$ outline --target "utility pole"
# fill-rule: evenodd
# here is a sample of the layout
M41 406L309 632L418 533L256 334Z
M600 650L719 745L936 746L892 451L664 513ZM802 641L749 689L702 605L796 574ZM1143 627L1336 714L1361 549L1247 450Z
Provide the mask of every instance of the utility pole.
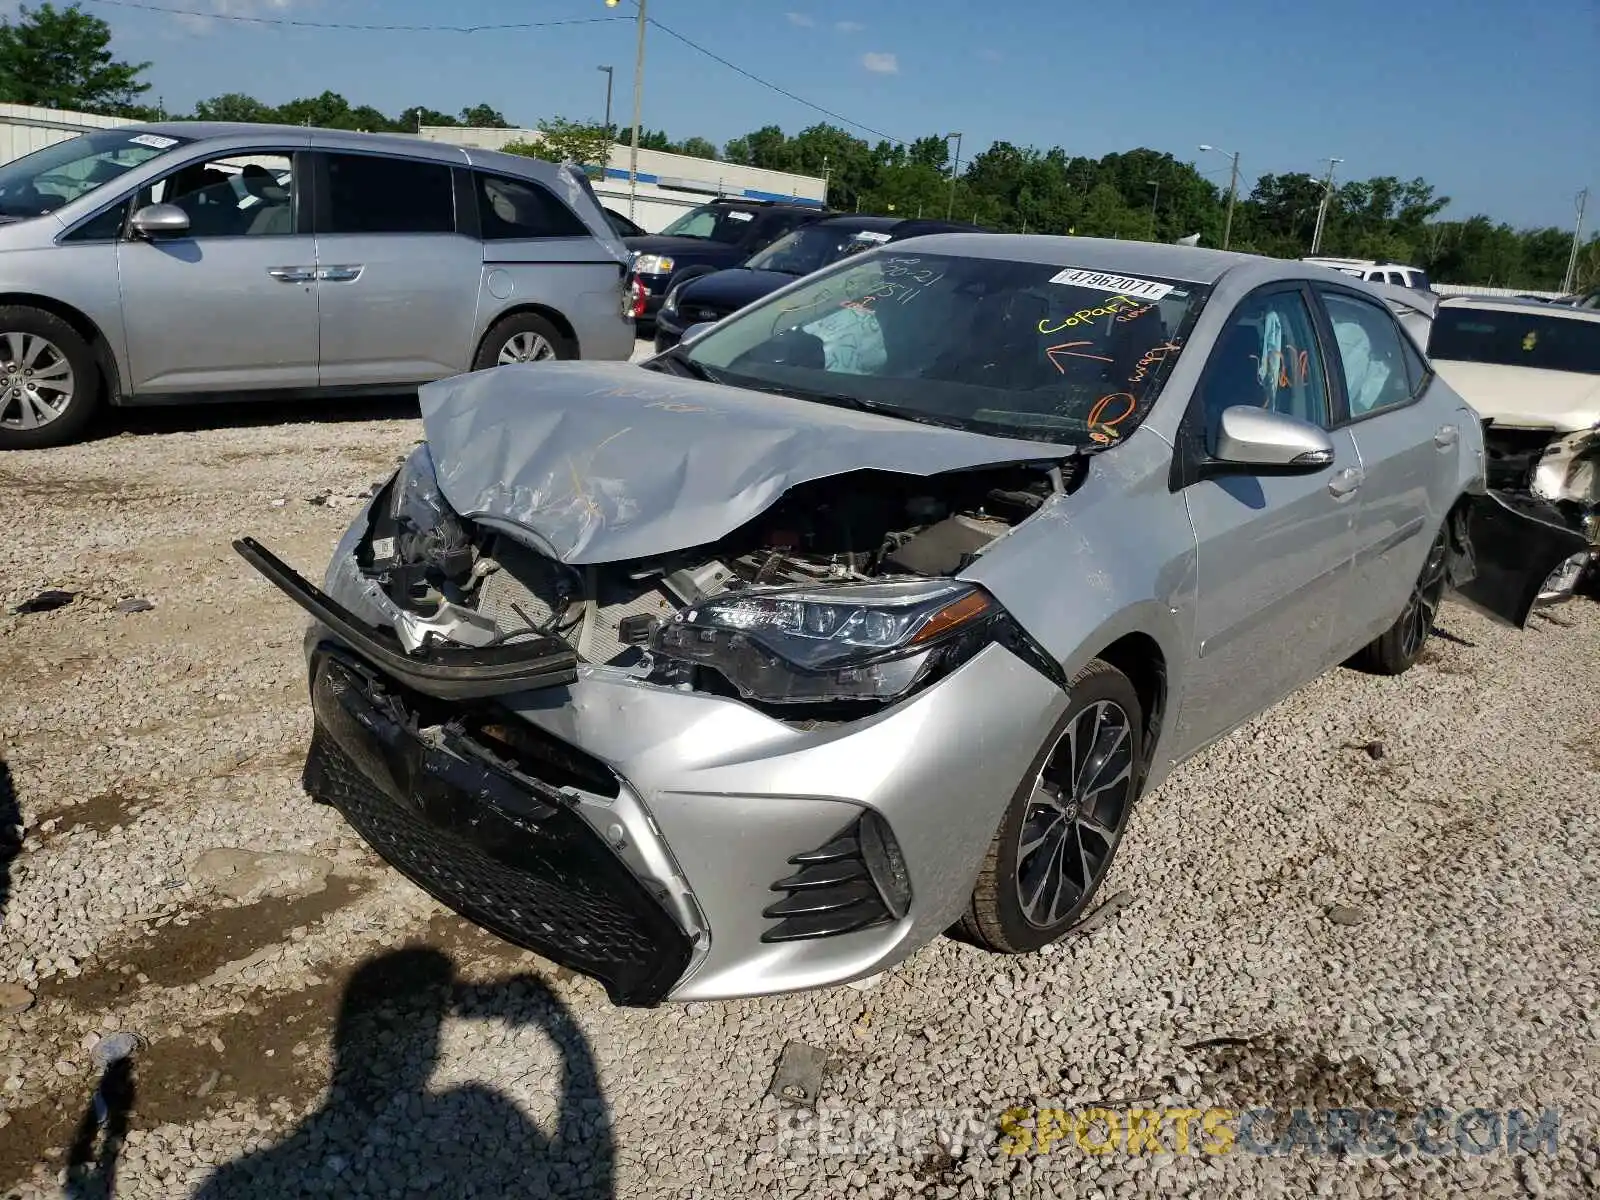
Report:
M947 208L947 221L952 217L958 173L962 134L960 131L945 135L946 142L953 137L956 143L954 157L951 170L949 197Z
M1576 201L1577 215L1571 251L1562 289L1563 294L1571 294L1576 289L1576 271L1587 199L1590 190L1586 187L1577 194Z
M1146 180L1154 189L1151 208L1149 240L1154 241L1156 228L1157 210L1159 195L1159 180L1155 179Z
M1231 154L1231 172L1225 223L1225 229L1222 249L1228 249L1231 241L1231 227L1237 195L1238 175L1240 152L1236 151ZM1214 151L1220 153L1226 153L1209 144L1201 144L1198 148L1202 151Z
M638 157L642 108L642 94L646 41L647 11L647 0L637 0L637 41L630 154L629 185L629 219L634 221L637 195L638 171ZM605 0L606 7L617 7L621 0Z
M1315 256L1321 247L1327 215L1331 205L1332 187L1335 165L1344 160L1330 157L1327 161L1329 165L1324 182L1324 193L1319 208L1314 230L1310 253Z
M605 73L607 77L604 125L608 132L611 130L612 101L614 70L612 66L606 65L596 68L600 71Z

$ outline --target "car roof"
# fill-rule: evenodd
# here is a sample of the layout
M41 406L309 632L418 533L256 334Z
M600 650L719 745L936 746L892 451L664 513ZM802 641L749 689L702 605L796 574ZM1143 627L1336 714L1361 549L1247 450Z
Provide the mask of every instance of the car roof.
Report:
M1600 322L1600 310L1586 310L1535 299L1510 297L1449 296L1441 300L1439 308L1455 308L1525 314L1531 311L1549 315L1561 319L1569 319L1594 322Z
M907 240L926 252L976 258L1018 261L1065 267L1078 267L1115 274L1134 275L1146 274L1204 284L1213 283L1230 270L1248 266L1266 277L1335 278L1338 274L1320 266L1230 251L1162 243L1051 235L962 232L932 234Z
M146 133L189 139L196 143L242 139L270 141L280 139L303 145L308 136L323 147L375 151L458 165L468 165L503 171L553 184L559 174L561 166L538 158L432 141L408 134L362 132L297 125L232 122L172 121L117 127L131 134Z

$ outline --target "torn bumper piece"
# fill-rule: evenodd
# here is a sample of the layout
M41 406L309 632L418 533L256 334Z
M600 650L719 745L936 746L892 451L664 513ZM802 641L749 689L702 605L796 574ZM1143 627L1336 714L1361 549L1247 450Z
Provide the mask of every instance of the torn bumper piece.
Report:
M482 648L442 646L408 654L392 632L368 625L308 581L252 538L234 541L234 549L258 571L343 642L397 680L422 693L444 699L473 699L570 684L577 678L577 654L568 644L553 636L523 641L514 645Z
M336 808L382 858L446 906L506 940L602 982L613 1004L651 1007L664 999L690 963L692 943L670 914L573 808L573 800L561 787L525 774L530 764L502 765L457 722L424 728L403 691L329 650L322 650L313 664L312 693L316 727L303 781L309 795Z
M1546 581L1568 558L1589 553L1589 543L1582 529L1574 527L1554 504L1529 496L1492 490L1471 497L1457 514L1450 579L1453 592L1467 604L1493 618L1522 629L1535 607L1541 602Z

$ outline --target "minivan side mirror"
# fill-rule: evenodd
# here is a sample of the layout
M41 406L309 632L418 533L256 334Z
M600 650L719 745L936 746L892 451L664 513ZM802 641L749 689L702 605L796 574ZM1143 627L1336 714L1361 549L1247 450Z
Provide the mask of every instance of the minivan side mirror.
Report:
M142 207L133 214L130 224L136 234L149 239L181 236L188 233L190 226L189 216L180 208L171 204L156 203Z
M1299 418L1252 406L1233 406L1220 413L1214 453L1203 474L1210 475L1233 473L1270 474L1304 474L1317 472L1332 465L1335 455L1333 444L1324 429Z

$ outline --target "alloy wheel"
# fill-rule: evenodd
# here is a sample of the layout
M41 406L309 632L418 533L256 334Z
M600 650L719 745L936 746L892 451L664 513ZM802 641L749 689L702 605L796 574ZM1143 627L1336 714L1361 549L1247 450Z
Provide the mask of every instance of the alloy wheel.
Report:
M1037 929L1055 926L1083 904L1101 880L1110 862L1133 799L1133 736L1128 713L1116 702L1101 700L1086 707L1071 720L1037 778L1019 833L1015 877L1018 898L1024 919Z
M60 348L53 341L36 334L12 331L0 333L0 426L13 429L32 430L52 423L66 411L74 396L76 379L72 366Z
M546 338L532 331L524 331L512 335L504 344L498 356L497 365L505 365L548 360L556 357L554 348Z
M1400 637L1402 657L1409 660L1418 654L1432 629L1443 594L1445 584L1447 547L1442 537L1434 543L1401 616Z

